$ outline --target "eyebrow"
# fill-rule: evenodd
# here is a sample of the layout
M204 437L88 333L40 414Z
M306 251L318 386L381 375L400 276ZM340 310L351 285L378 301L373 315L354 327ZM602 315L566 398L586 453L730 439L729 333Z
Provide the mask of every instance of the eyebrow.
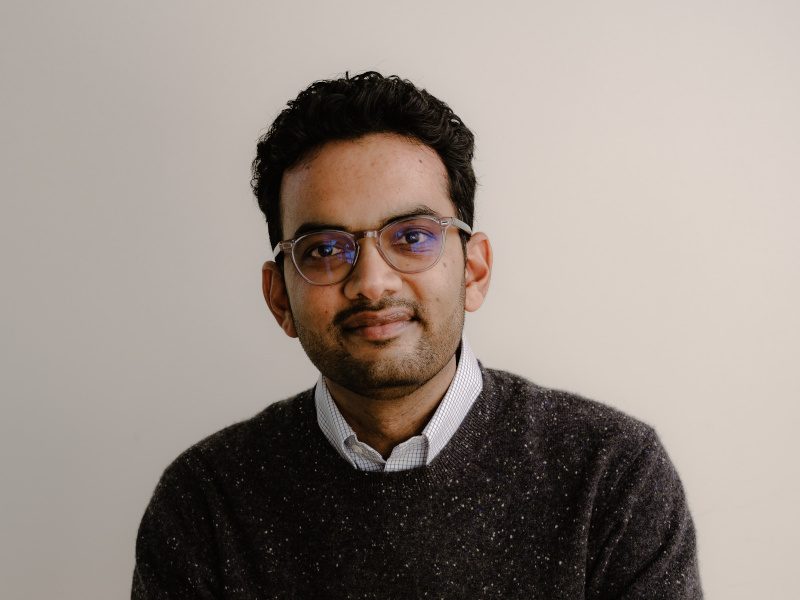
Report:
M343 224L339 223L316 221L308 221L300 225L295 231L291 239L294 239L304 234L318 231L329 230L336 230L356 233ZM440 216L438 212L423 204L419 204L406 211L389 216L383 219L375 229L378 230L390 223L405 218L422 215L435 216Z

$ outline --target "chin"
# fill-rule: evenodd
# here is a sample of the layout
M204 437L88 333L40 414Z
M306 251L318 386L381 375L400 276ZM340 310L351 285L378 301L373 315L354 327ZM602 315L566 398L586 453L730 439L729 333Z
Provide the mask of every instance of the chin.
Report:
M366 356L354 355L339 356L334 363L326 361L314 362L319 370L327 377L343 387L372 397L402 395L420 387L429 381L447 364L447 359L440 366L439 361L431 361L430 357L422 356L412 349L406 350L397 349L397 353L389 349L390 356L385 355L371 358Z
M322 374L342 387L373 398L398 396L419 388L436 376L452 359L461 338L462 320L454 319L453 326L444 331L428 331L417 322L413 328L406 328L398 336L366 340L364 336L333 330L326 335L298 326L298 337L307 355Z

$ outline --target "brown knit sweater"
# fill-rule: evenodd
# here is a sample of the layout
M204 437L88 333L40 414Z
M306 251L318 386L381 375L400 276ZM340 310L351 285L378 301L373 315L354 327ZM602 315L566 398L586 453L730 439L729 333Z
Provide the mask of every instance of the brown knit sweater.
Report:
M693 599L702 597L697 567L694 529L678 475L651 428L609 407L570 394L541 388L513 374L483 369L484 390L448 445L427 467L392 473L369 473L355 470L338 455L318 429L312 390L270 406L255 417L222 430L187 450L167 468L143 517L138 536L132 598L251 598L386 598Z

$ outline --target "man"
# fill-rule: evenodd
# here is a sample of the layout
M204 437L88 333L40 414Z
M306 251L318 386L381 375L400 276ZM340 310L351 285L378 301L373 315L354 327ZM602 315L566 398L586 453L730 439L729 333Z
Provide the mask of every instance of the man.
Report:
M541 388L513 374L483 368L462 336L464 312L478 310L488 290L493 255L486 235L472 232L475 179L472 169L473 135L444 103L406 81L366 73L311 85L282 112L259 144L253 167L253 188L266 217L276 260L263 265L263 290L269 308L286 335L297 338L321 374L315 388L270 406L251 419L224 429L186 451L164 472L139 530L133 598L701 598L692 525L680 481L652 429L606 406L565 393Z

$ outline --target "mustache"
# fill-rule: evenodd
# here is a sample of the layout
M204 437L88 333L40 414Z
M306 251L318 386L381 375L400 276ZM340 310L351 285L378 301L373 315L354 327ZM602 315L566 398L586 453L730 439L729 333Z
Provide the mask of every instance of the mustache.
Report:
M357 302L336 314L332 321L334 326L341 327L346 320L355 315L364 312L378 312L383 310L401 307L411 312L413 316L413 320L420 320L420 308L418 304L411 301L398 299L387 298L374 303L367 301Z

